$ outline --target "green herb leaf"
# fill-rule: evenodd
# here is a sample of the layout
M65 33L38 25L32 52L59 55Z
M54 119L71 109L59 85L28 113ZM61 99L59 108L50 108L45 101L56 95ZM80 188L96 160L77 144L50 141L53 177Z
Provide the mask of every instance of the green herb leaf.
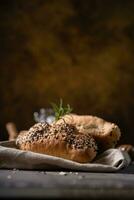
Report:
M73 109L72 109L68 103L67 106L63 106L63 102L61 98L60 101L59 106L54 103L51 103L53 109L55 113L55 120L57 121L58 120L63 116L72 112Z

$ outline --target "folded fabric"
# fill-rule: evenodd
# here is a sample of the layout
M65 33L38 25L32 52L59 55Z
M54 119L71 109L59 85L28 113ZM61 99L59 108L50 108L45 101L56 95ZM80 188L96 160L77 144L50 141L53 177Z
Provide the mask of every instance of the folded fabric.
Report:
M3 142L0 142L0 168L4 168L13 169L13 168L20 169L42 170L75 170L79 171L100 172L115 172L120 169L125 168L129 165L131 161L130 157L127 152L119 150L120 149L109 149L104 152L96 157L96 159L91 163L79 163L61 158L60 157L56 157L44 154L36 153L28 151L24 151L17 149L15 145L15 141L7 141Z

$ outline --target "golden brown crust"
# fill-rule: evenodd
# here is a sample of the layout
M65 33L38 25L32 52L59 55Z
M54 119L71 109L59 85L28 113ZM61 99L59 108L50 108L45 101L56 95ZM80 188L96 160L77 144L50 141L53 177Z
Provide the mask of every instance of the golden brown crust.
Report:
M116 124L108 122L100 118L95 116L85 115L81 115L69 114L71 115L66 115L56 123L61 124L63 120L67 123L74 125L78 130L80 132L86 134L90 134L96 141L99 146L99 150L101 151L106 150L106 149L115 147L115 146L121 135L120 129L119 128Z
M37 123L26 132L24 134L20 134L17 139L16 142L20 149L25 150L27 150L39 153L43 153L49 155L60 157L82 163L87 162L91 162L95 157L97 153L97 147L94 139L88 134L83 134L79 133L75 126L71 125L65 123L57 124L56 123L51 126L46 123Z

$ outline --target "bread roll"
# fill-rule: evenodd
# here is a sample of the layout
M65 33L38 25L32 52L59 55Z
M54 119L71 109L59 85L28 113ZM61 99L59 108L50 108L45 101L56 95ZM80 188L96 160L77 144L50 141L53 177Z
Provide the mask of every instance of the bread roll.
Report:
M29 129L29 131L25 131L18 136L16 140L16 143L18 147L22 150L26 150L49 155L60 157L81 163L90 162L96 157L97 151L97 146L95 140L88 134L83 134L79 133L77 129L73 125L62 122L63 123L57 124L53 124L52 126L46 123L38 123Z
M117 148L121 150L121 151L125 151L129 154L132 161L134 161L134 146L130 144L123 144L117 147Z
M94 116L87 115L83 115L69 114L71 115L66 115L59 120L58 119L57 124L63 123L64 120L66 123L74 125L78 130L78 131L82 133L91 135L95 140L97 143L99 150L99 151L103 151L109 148L114 148L117 142L120 138L121 134L119 127L116 124L112 123L106 121L101 118Z

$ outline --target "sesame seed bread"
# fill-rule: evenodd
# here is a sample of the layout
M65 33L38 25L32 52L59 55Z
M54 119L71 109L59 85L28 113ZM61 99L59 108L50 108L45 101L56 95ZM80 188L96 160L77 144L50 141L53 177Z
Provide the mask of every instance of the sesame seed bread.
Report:
M112 123L106 121L101 118L95 116L87 115L83 115L69 114L71 115L66 115L59 120L58 119L57 124L63 123L63 119L66 123L76 126L76 127L80 133L87 134L91 135L95 140L98 146L100 152L110 148L114 148L117 142L120 138L121 134L119 127L116 124Z
M26 150L49 155L60 157L74 161L82 163L90 162L96 157L97 153L97 146L95 140L88 134L83 134L79 133L79 132L75 126L63 122L59 124L55 123L52 125L50 125L46 123L38 123L31 127L28 131L24 131L17 136L16 142L17 146L22 150Z

